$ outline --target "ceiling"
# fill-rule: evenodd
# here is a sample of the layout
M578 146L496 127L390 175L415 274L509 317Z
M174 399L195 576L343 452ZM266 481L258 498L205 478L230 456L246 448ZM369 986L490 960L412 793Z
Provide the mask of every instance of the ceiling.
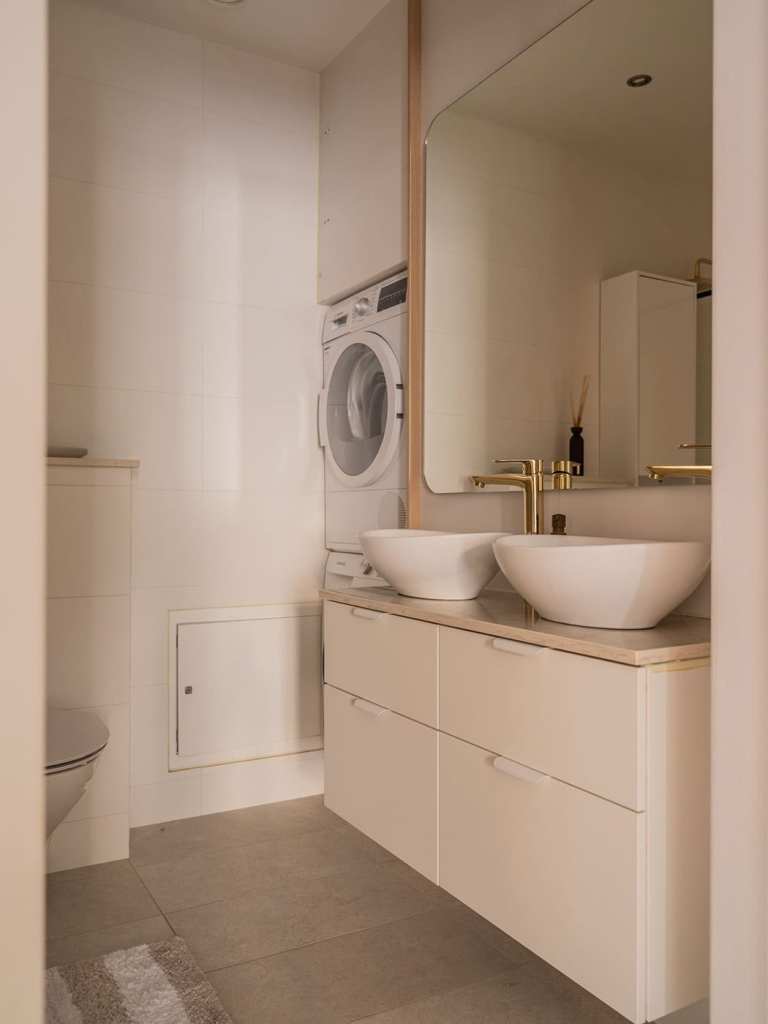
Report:
M707 181L711 176L712 132L712 8L710 0L594 0L453 105L453 112L499 122L531 134L599 152L642 170L652 170L678 181ZM642 73L653 75L653 82L642 88L628 88L626 78Z
M246 0L228 7L206 0L91 0L102 7L123 15L250 51L275 60L316 71L322 70L368 23L387 4L388 0Z

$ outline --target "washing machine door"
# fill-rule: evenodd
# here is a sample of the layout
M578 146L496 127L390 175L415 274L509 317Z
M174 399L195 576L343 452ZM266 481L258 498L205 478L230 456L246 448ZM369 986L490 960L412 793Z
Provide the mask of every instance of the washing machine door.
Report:
M360 331L334 343L327 366L325 388L321 391L318 411L320 443L325 449L327 465L345 486L352 488L369 486L382 476L396 455L401 438L403 411L403 388L399 366L393 351L382 337L370 331Z

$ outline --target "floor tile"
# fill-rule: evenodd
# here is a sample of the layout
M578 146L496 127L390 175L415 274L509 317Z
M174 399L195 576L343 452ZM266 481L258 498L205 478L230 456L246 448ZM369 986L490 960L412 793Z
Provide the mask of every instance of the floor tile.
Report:
M129 862L124 860L51 874L47 880L47 934L50 939L107 928L116 925L158 916L159 910Z
M244 896L170 914L168 919L175 931L185 939L204 971L272 955L281 951L426 912L435 906L432 897L417 891L392 872L388 864L380 864L323 878L297 878L276 887L268 883Z
M177 860L145 865L136 865L136 869L157 903L165 913L244 895L253 890L284 884L295 878L319 878L383 862L376 846L358 832L333 828L273 839L254 844L211 850Z
M172 930L161 915L147 919L121 924L76 935L52 939L47 941L47 966L57 966L81 960L95 958L117 950L129 948L133 946L160 941L172 936Z
M321 798L310 797L301 799L185 819L133 829L131 835L131 861L139 866L177 860L195 853L225 848L288 836L295 836L324 829L339 827L341 820L323 807Z
M408 919L318 943L269 958L216 971L208 976L236 1024L342 1024L510 971L509 961L474 932L458 923L454 912L440 909Z
M529 971L525 964L495 978L441 994L366 1018L367 1024L627 1024L625 1019L575 984L565 979L558 985L548 984L545 978Z

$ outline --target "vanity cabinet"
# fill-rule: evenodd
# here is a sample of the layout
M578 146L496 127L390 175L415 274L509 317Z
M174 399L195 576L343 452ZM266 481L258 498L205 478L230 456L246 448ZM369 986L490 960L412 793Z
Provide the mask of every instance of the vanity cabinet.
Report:
M398 603L394 614L368 592L325 603L326 805L635 1023L655 1020L704 997L707 992L709 687L707 658L674 656L674 648L660 650L653 664L628 664L619 639L612 659L553 649L554 642L573 647L575 632L563 626L563 637L530 631L541 643L492 634L508 632L489 619L482 631L446 625L445 602L431 623L424 602Z

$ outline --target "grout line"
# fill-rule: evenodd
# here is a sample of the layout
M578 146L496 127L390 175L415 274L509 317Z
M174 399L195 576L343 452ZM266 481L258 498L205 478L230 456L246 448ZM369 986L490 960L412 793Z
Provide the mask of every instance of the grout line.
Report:
M130 859L129 857L129 863L134 874L145 891L153 903L157 910L157 916L161 916L165 921L174 936L178 934L165 912L160 908L151 892L148 888Z

